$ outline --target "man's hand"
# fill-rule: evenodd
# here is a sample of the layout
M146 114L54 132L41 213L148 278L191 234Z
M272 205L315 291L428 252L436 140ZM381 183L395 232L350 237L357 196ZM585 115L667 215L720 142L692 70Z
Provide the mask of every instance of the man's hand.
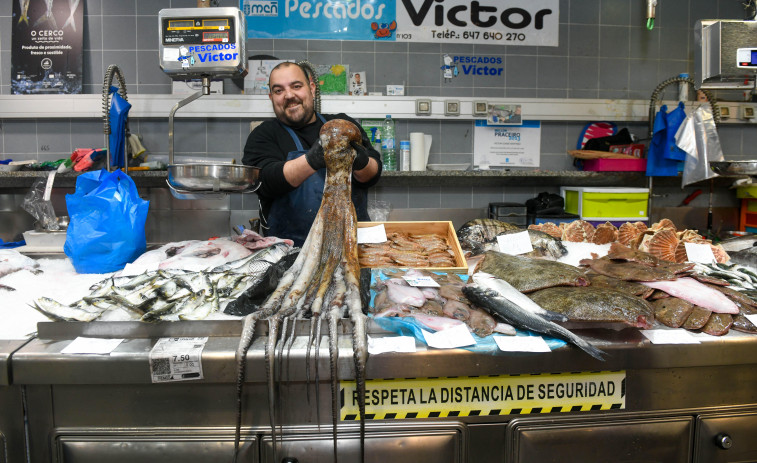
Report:
M321 143L320 139L319 137L311 147L305 154L305 158L310 166L312 168L317 171L322 168L326 167L324 156L324 152Z
M356 152L356 156L353 162L353 171L358 171L364 169L368 165L369 161L368 149L364 145L367 141L370 145L370 143L367 138L363 137L360 143L354 142L350 142L350 144Z

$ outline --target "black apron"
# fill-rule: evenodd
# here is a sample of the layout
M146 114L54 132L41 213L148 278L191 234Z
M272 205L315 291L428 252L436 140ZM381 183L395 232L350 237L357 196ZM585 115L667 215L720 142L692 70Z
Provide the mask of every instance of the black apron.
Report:
M297 188L283 196L275 199L272 204L266 221L266 236L273 236L292 239L295 246L301 247L308 234L320 207L325 185L326 169L322 168L309 177ZM367 211L367 190L352 188L352 200L355 207L358 220L363 221L370 221ZM289 152L286 161L292 160L304 155L307 151L303 146L299 138L291 128L282 124L290 135L298 150ZM316 114L323 123L327 122L322 115Z

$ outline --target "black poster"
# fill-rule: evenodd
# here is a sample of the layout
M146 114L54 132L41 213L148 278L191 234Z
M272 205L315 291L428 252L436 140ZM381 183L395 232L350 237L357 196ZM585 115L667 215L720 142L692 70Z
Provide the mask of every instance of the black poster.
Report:
M11 94L78 94L82 92L82 68L83 4L82 0L13 0L11 67Z

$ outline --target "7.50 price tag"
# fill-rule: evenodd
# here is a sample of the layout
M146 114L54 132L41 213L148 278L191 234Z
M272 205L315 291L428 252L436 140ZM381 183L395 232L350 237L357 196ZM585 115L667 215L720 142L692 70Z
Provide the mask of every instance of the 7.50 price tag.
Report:
M203 378L201 359L202 352L208 337L179 337L175 338L160 338L150 352L150 370L153 383L192 380Z

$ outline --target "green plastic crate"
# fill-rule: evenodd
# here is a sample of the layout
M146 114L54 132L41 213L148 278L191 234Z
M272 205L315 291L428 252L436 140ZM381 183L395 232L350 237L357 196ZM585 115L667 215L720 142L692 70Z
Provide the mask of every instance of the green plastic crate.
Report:
M649 196L649 190L645 188L599 188L577 187L561 187L561 194L565 201L565 209L567 213L577 214L583 219L590 220L598 218L607 219L643 220L647 218L647 212Z

